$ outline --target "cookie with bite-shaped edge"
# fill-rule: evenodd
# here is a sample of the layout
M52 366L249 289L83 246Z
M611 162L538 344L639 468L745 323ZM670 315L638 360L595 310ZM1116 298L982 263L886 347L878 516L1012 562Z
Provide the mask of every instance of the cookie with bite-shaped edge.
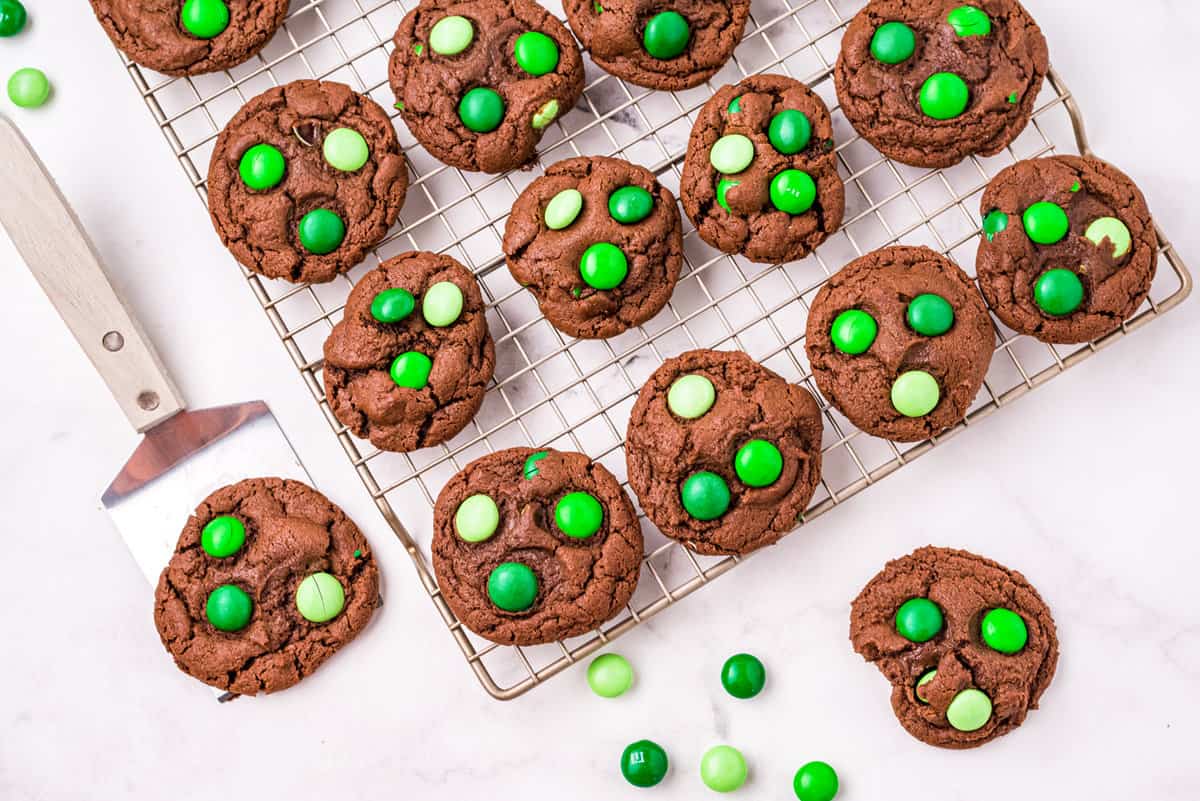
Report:
M210 161L207 186L210 215L220 239L241 264L260 275L296 282L324 283L356 266L383 239L400 214L408 184L407 169L394 128L385 111L367 97L340 83L301 80L268 90L247 102L221 131Z
M975 261L979 284L990 307L1007 327L1049 343L1086 343L1113 331L1136 312L1148 295L1157 266L1158 244L1153 221L1141 191L1121 170L1099 159L1071 156L1055 156L1018 162L993 177L981 199L983 231Z
M173 76L195 75L228 69L249 60L264 47L282 23L288 11L289 0L139 0L90 0L93 10L112 43L135 63L160 73Z
M741 353L700 349L666 360L644 385L633 408L627 430L626 453L629 482L648 518L666 535L706 555L744 554L777 541L798 525L820 478L822 417L812 395Z
M1059 650L1055 624L1046 603L1021 573L966 551L927 546L890 562L867 584L851 605L850 638L856 652L879 669L892 685L891 703L896 717L910 734L929 745L957 749L977 747L1011 731L1023 723L1054 677Z
M1047 43L1035 21L1017 0L974 0L969 4L956 0L872 0L848 24L833 75L840 106L854 129L885 156L917 167L948 167L973 154L993 156L1014 141L1028 123L1049 66Z
M668 5L655 5L633 0L564 0L563 8L572 29L595 63L606 72L631 83L651 89L675 91L697 86L715 74L729 59L741 40L751 4L748 0L676 0Z
M845 204L844 184L838 174L831 118L823 101L802 83L782 75L757 75L720 89L702 107L690 135L680 188L684 209L704 241L723 252L740 254L755 262L785 262L804 258L841 225Z
M477 281L468 269L449 256L416 250L390 258L355 284L347 300L342 318L325 341L323 375L327 402L335 417L353 433L383 450L405 452L439 444L458 434L478 412L495 366L495 345L488 329L482 296Z
M299 481L274 478L250 478L219 489L203 500L184 526L174 552L159 579L155 593L154 621L163 644L181 670L209 685L236 694L270 693L295 685L361 632L379 604L379 575L370 547L356 525L330 499Z
M824 284L811 304L806 328L806 351L818 390L861 431L898 442L918 441L939 434L963 420L986 375L995 344L994 328L982 298L968 276L955 263L926 247L894 246L871 252L847 264Z
M513 279L532 291L549 323L568 335L585 338L608 338L651 319L667 304L679 276L683 260L681 223L674 196L647 169L613 157L580 157L558 162L527 187L516 200L506 224L503 248Z
M434 507L433 563L440 590L453 612L468 629L496 643L522 645L545 643L585 634L615 616L627 604L637 584L643 552L643 537L633 505L613 474L583 454L546 449L512 448L479 457L450 479L440 493Z
M413 135L431 155L448 165L466 170L497 173L527 165L536 158L536 148L546 128L573 107L582 95L584 72L581 55L573 37L559 20L532 0L424 0L405 16L395 34L388 78L397 99L396 106Z

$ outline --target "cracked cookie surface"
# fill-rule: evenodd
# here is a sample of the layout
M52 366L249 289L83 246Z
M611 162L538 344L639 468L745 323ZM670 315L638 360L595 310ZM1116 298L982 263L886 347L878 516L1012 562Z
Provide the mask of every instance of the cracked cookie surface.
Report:
M478 283L469 270L448 256L419 251L397 255L363 277L350 292L341 321L334 327L324 345L323 381L329 406L336 418L352 432L384 450L404 452L439 444L459 433L478 412L495 366L495 346L487 326L484 306ZM458 313L448 322L433 315L427 303L429 290L434 289L437 297L458 298ZM407 303L407 313L376 316L378 298L385 291ZM396 361L413 352L429 359L423 379L397 383L396 376L406 379L404 367L413 379L421 379L417 356L397 368Z
M820 478L822 419L817 403L806 389L790 383L741 352L694 350L665 361L645 383L632 410L627 431L626 453L629 482L649 519L666 535L703 554L744 554L777 541L798 525ZM750 485L735 464L750 441L768 443L775 450L773 480ZM688 481L702 473L712 493L720 495L724 484L725 509L715 516L706 511L704 520L691 513L683 497ZM679 388L690 382L694 400L681 399Z
M1017 728L1034 708L1055 674L1058 656L1056 628L1049 608L1023 575L990 560L965 551L928 546L888 563L864 588L851 605L850 638L856 652L879 669L893 686L891 701L897 719L911 735L932 746L961 749L982 745ZM897 611L911 599L925 599L936 605L941 628L920 643L903 635L897 624ZM1001 641L989 627L988 613L999 608L1020 617L1019 625L1008 615L1008 636ZM956 700L966 690L968 700L981 701L972 690L984 693L991 704L979 704L990 714L963 715L964 700ZM992 643L1021 648L997 650ZM1024 633L1014 639L1012 625Z
M608 338L649 320L665 306L675 287L682 265L682 232L674 196L646 169L623 160L605 157L579 157L556 163L520 194L506 223L503 248L513 279L532 291L549 323L568 335L586 338ZM587 250L598 242L615 245L625 257L627 273L618 285L608 289L593 287L581 272L581 260ZM559 199L581 203L570 220L552 212L560 203ZM618 192L616 203L629 196L629 204L617 207L619 215L632 222L620 222L613 215L614 193Z
M175 552L159 579L155 595L154 621L162 642L181 670L205 683L230 692L249 695L274 692L296 684L357 635L367 625L379 602L378 573L369 545L355 524L324 495L298 481L255 477L221 488L202 501L181 532ZM329 574L343 587L344 607L328 622L313 623L299 612L296 601L298 585L316 572ZM246 592L253 605L248 622L237 631L218 630L206 616L206 604L214 589L231 584ZM244 527L245 542L235 553L218 559L202 548L202 531L217 516L234 516Z
M616 615L631 597L638 581L644 541L633 505L612 473L583 454L526 448L511 448L478 458L453 477L438 495L434 511L433 561L439 587L455 615L473 632L497 643L522 645L544 643L584 634ZM526 609L507 611L496 604L489 589L492 574L503 565L514 565L534 578ZM567 535L559 525L558 504L573 493L586 493L599 503L594 532L587 536ZM491 500L495 512L488 529L468 528L467 518L459 513L465 501L482 496Z
M830 115L823 101L802 83L781 75L756 75L723 87L702 107L690 136L679 188L684 208L703 240L725 253L740 253L752 261L770 263L803 259L840 226L845 208L845 188L838 173ZM753 159L736 174L725 174L714 165L713 147L726 136L744 136L753 144ZM786 171L802 171L815 194L804 209L778 207L772 185ZM795 118L796 111L803 115L803 133L796 134L794 122L785 137L774 136L788 152L782 152L772 141L771 127Z
M211 219L224 244L243 266L264 276L298 282L327 282L361 262L369 249L379 243L400 214L408 184L407 168L392 124L385 111L370 99L339 83L301 80L268 90L245 104L220 133L211 159L208 176L208 196ZM274 183L257 190L246 182L242 165L253 160L252 148L273 149L283 166ZM339 137L359 135L366 150L362 164L350 172L333 165L326 156L328 137L337 131ZM301 227L322 209L341 220L342 235L312 249L302 241Z
M549 124L572 109L582 95L584 72L580 51L567 28L545 9L530 0L425 0L406 15L395 33L388 78L402 116L413 135L436 159L459 169L497 173L526 165L536 157L536 147ZM490 92L500 98L500 115L472 129L459 112L465 95L483 90L486 102L496 103ZM531 31L549 38L557 52L556 60L532 58L523 66L524 49L518 49L518 39ZM448 18L461 20L458 37L441 47L442 36L430 36L435 27ZM540 52L549 49L544 37L537 43Z
M1014 140L1028 123L1050 61L1046 41L1035 21L1017 0L976 0L968 6L957 0L873 0L850 21L833 74L840 106L854 129L888 158L919 167L948 167L973 154L995 155ZM922 92L931 76L948 74L955 77L934 79L927 98L940 116L934 117L923 111ZM909 32L884 26L902 24Z
M1012 329L1050 343L1075 343L1091 341L1112 331L1133 315L1148 295L1157 265L1157 238L1150 212L1141 191L1122 171L1098 159L1069 156L1057 156L1019 162L998 173L989 184L981 200L981 214L986 226L977 252L976 267L982 292L999 319ZM1049 314L1039 303L1034 289L1048 270L1065 270L1075 275L1082 291L1077 308L1064 314ZM1061 241L1039 245L1028 236L1023 219L1028 208L1039 203L1051 203L1064 210L1068 224Z

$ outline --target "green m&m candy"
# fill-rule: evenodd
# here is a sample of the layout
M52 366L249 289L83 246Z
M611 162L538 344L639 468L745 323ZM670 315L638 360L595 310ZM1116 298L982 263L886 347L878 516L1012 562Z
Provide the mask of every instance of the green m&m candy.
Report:
M201 535L201 548L210 556L217 558L223 558L233 555L241 549L245 541L245 527L241 520L231 515L221 515L213 519L203 527Z
M1078 276L1070 270L1057 268L1043 273L1035 282L1033 294L1035 302L1042 311L1049 315L1058 316L1069 314L1080 307L1084 298L1084 287Z
M991 22L989 16L979 8L969 5L962 5L950 11L947 17L947 21L955 31L958 37L987 36L991 31Z
M925 416L936 407L940 399L940 388L935 378L926 371L912 370L901 374L894 382L889 395L894 408L907 417L915 418Z
M419 390L427 386L432 367L432 360L426 355L417 351L408 351L397 356L392 362L389 372L394 383L401 387Z
M710 150L710 163L718 172L726 174L736 174L742 172L753 160L755 154L753 142L746 136L739 134L728 134L718 139Z
M739 653L728 658L722 666L721 675L721 684L729 694L740 699L746 699L756 696L765 686L766 675L765 668L759 659L748 653Z
M1085 232L1085 237L1098 247L1102 247L1103 243L1107 238L1111 246L1111 255L1114 260L1120 260L1130 251L1132 243L1131 233L1125 224L1120 220L1114 217L1101 217L1089 224Z
M717 519L727 511L731 498L728 486L723 478L709 471L701 471L692 475L683 482L681 489L681 502L686 512L694 518L705 521Z
M205 607L205 614L210 623L219 630L229 632L241 630L248 624L253 610L253 604L248 594L238 586L231 584L217 586L208 596Z
M272 188L280 182L284 176L286 165L285 159L280 150L272 145L259 143L246 150L239 163L239 175L244 184L251 189L260 191Z
M1052 202L1036 202L1026 209L1022 216L1023 226L1028 237L1035 243L1045 245L1051 245L1060 241L1067 235L1069 228L1069 220L1064 208Z
M333 619L342 612L345 602L344 588L337 578L327 572L317 572L306 577L297 587L295 602L297 609L304 618L315 623L323 623Z
M832 801L838 792L839 784L837 773L829 764L822 761L811 761L802 766L795 775L793 781L793 789L798 801Z
M807 117L802 112L792 109L788 109L775 114L770 121L768 129L768 138L773 147L779 152L786 155L791 155L802 151L809 143L812 131L811 124Z
M224 0L185 0L182 6L180 14L180 22L183 28L196 37L202 39L212 39L221 33L228 27L230 19L230 12Z
M339 215L332 211L321 208L309 212L302 217L298 225L298 237L302 246L310 252L319 255L331 253L341 245L345 235L345 224Z
M646 24L643 36L644 49L652 56L659 59L669 59L679 56L686 49L690 39L690 29L685 17L674 11L665 11L654 16Z
M715 401L715 388L710 379L700 374L688 374L676 379L668 390L667 403L669 410L683 419L696 419L702 416L711 408Z
M516 38L514 45L514 56L519 68L532 75L539 76L550 73L557 67L560 55L558 46L550 36L538 31L527 31Z
M603 519L603 507L595 497L585 492L572 492L560 499L556 505L554 514L556 526L566 535L575 539L584 539L592 536L600 529Z
M537 476L539 472L537 465L538 462L544 459L549 455L547 451L537 451L529 456L526 460L523 466L523 475L524 479L529 480Z
M873 35L870 46L871 55L879 62L887 64L898 64L910 58L915 51L915 35L913 30L906 24L896 21L892 21L883 24L878 27Z
M429 325L436 327L446 327L455 322L461 315L464 304L464 297L461 289L451 281L440 281L427 289L422 299L422 313L425 320Z
M731 792L741 787L745 782L748 772L745 758L736 748L726 745L719 745L710 749L702 756L700 766L701 779L706 786L717 792Z
M981 635L985 643L994 650L1007 654L1014 654L1022 650L1027 642L1028 634L1026 624L1019 614L1005 608L993 608L981 620Z
M939 336L949 331L954 324L954 310L951 304L941 296L931 293L926 293L917 296L909 303L906 312L906 319L910 327L916 332L925 336Z
M10 37L16 35L24 28L27 18L26 10L20 0L0 0L0 37Z
M957 694L946 709L947 721L957 730L965 732L975 731L983 727L991 717L992 703L986 694L976 688L969 688L961 691Z
M488 133L499 127L505 112L505 102L495 90L485 87L475 87L464 94L458 106L458 114L465 127L476 133Z
M442 18L431 27L429 35L429 45L432 51L440 55L455 55L464 51L469 47L474 37L474 31L472 23L464 17L456 15L450 15Z
M940 72L932 75L924 81L919 92L919 105L924 114L934 119L943 120L953 119L961 115L967 107L970 95L968 86L962 78L952 73Z
M939 607L927 598L915 597L904 602L896 612L894 620L895 626L899 634L910 641L920 643L929 641L942 630L944 623L943 615Z
M537 577L528 566L515 562L500 563L488 576L487 587L488 595L493 604L504 611L519 612L529 609L536 599L539 587Z
M773 443L759 439L753 439L744 444L737 452L734 461L735 471L741 481L750 487L765 487L774 483L782 473L783 459L781 452Z
M730 114L740 113L741 109L740 103L741 97L740 95L733 98L733 100L728 104L727 111Z
M621 773L630 784L641 788L651 787L661 782L668 770L668 758L664 749L655 742L648 740L640 740L627 746L622 752L620 764Z
M395 323L404 319L414 311L416 304L416 300L412 293L402 288L389 288L378 293L372 301L371 306L371 313L374 319L382 323Z
M541 130L548 126L558 116L559 108L557 99L551 99L544 104L536 111L531 120L532 127L536 130Z
M992 241L997 234L1007 229L1008 223L1008 214L998 209L993 209L983 218L983 231L987 237L988 241Z
M609 290L621 285L628 273L628 264L625 254L616 246L610 243L603 242L593 244L586 249L581 257L580 270L583 280L591 287L601 290Z
M359 132L349 128L338 128L328 134L325 138L323 145L323 156L329 164L340 171L355 172L366 164L369 158L369 147L364 137Z
M476 543L485 541L491 537L498 528L500 516L498 507L494 500L485 494L475 494L467 498L459 505L454 518L454 528L459 537L465 542Z
M716 193L718 204L727 211L731 211L728 203L727 194L730 189L739 185L741 181L736 181L724 178L722 178L717 182Z
M544 214L544 220L548 228L552 230L560 230L565 228L575 221L581 211L583 203L583 196L577 189L564 189L556 194L547 204Z
M621 655L614 653L608 653L597 657L590 663L587 672L587 680L590 688L598 695L605 698L612 698L620 696L631 687L633 680L633 670L629 662Z
M772 204L779 210L792 215L802 214L811 209L816 199L817 189L814 181L806 172L795 169L786 169L774 176L769 187L769 193Z
M868 350L877 336L878 324L867 312L857 309L849 309L840 313L833 321L830 334L834 346L840 351L849 355L858 355Z
M623 224L633 224L641 221L650 215L653 205L653 196L645 189L639 186L627 185L616 190L609 197L608 206L610 214L614 219Z
M938 670L934 669L928 671L919 678L914 689L914 694L919 702L927 704L929 703L928 699L923 696L920 689L926 684L932 681L936 676Z
M36 108L42 106L49 98L51 87L48 79L44 72L36 68L29 67L16 70L10 77L7 83L7 93L9 98L16 106L24 108Z

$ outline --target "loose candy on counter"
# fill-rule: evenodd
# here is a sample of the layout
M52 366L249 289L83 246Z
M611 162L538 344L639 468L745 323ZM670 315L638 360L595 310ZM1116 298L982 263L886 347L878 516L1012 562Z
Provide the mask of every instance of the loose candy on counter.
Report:
M738 653L728 658L723 665L721 672L721 684L729 694L740 699L752 698L760 693L765 685L766 677L765 667L757 657L747 653Z
M655 742L644 739L630 744L622 752L620 763L621 773L630 784L643 788L655 786L662 781L669 769L668 757L664 749Z
M614 653L608 653L596 657L589 665L587 672L587 679L589 686L595 694L605 698L615 698L625 693L632 685L634 677L633 670L629 662L621 655Z
M706 786L717 792L731 792L741 787L746 781L748 770L744 756L736 748L726 745L719 745L710 749L703 755L700 765L701 779Z

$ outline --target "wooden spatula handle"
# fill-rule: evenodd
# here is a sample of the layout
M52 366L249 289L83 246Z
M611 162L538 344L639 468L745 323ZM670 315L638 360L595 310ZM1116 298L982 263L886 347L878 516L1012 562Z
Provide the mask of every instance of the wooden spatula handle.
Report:
M8 119L0 115L0 220L30 269L108 387L129 420L140 433L184 409L184 403L149 341L110 283L95 250L63 196L27 142Z

